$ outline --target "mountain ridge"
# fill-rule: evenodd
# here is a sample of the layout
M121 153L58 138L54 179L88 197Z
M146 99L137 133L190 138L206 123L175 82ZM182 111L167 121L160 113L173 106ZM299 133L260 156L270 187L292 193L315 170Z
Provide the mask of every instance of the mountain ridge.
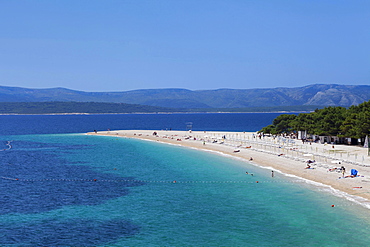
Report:
M266 88L244 89L232 89L226 88L211 90L193 90L178 88L152 89L144 89L116 92L88 92L75 90L59 87L55 88L37 89L33 89L18 87L12 87L0 86L0 102L45 102L49 101L84 102L94 102L117 103L136 104L160 107L183 108L232 108L255 107L287 106L308 105L335 106L341 106L346 107L359 104L370 99L370 86L366 85L313 84L301 87L286 87Z

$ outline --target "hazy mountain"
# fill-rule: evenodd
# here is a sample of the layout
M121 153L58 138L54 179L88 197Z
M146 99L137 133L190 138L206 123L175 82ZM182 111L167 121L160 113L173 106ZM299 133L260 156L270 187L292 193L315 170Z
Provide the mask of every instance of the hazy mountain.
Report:
M355 105L370 100L370 86L364 85L355 86L331 84L316 84L302 87L288 88L244 89L193 90L179 89L152 89L136 90L120 92L88 92L78 91L62 88L38 89L31 89L15 87L8 87L0 86L0 102L35 102L58 101L93 102L105 102L147 105L159 107L184 108L232 108L255 107L286 106L311 105L330 106L346 106Z

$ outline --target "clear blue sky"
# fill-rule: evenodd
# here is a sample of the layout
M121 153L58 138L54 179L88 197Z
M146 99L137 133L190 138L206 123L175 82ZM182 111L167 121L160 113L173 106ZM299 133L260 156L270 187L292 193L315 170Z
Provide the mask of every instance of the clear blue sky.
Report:
M370 1L366 0L252 0L45 0L0 0L0 85L33 88L63 87L83 91L120 91L155 88L184 88L193 90L227 88L241 89L279 87L293 87L319 83L327 84L370 85Z

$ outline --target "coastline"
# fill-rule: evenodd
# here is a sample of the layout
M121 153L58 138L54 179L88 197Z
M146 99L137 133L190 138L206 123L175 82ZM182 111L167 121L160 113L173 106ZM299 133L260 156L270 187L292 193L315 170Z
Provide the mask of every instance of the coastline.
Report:
M370 208L370 158L367 154L367 149L356 146L330 145L311 143L313 144L303 143L299 140L294 140L290 143L268 137L258 137L254 132L191 131L143 130L115 130L109 131L89 132L88 135L96 135L111 136L140 139L178 145L182 146L225 155L244 160L245 162L254 164L258 166L272 169L290 176L295 176L304 180L325 185L340 192L341 196L345 197L349 200ZM345 176L351 175L351 169L357 169L359 177L343 177L339 169L343 165L346 169ZM315 163L310 164L312 169L306 169L308 159L315 160ZM158 135L152 135L155 131ZM249 161L252 156L253 160Z
M24 115L114 115L135 114L247 114L251 113L255 114L264 113L279 113L283 114L304 113L309 113L313 111L260 111L242 112L224 111L226 112L221 111L213 112L212 111L208 112L199 112L195 111L193 112L126 112L108 113L110 112L104 113L97 113L81 112L59 113L6 113L0 113L0 117L2 115L6 116L19 115L23 116Z

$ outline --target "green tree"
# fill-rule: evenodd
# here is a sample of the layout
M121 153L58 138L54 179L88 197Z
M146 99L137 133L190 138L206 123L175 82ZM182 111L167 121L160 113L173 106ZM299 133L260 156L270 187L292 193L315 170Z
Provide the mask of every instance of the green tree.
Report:
M307 131L311 134L314 129L315 125L315 113L300 113L296 118L292 120L290 124L293 130L298 131Z
M311 134L325 136L335 136L357 138L363 139L366 135L370 135L370 101L366 101L356 106L352 106L347 109L343 107L328 107L321 109L317 109L311 113L302 113L297 115L291 115L283 114L274 119L272 124L262 129L264 132L276 134L289 133L295 131L307 131Z
M268 126L262 128L259 132L268 133L272 134L274 135L279 134L276 130L274 125L270 124L272 125L268 125Z
M290 114L283 114L274 119L272 124L274 127L276 133L291 133L293 129L291 124L292 122L296 117L296 115Z
M346 117L341 127L341 130L343 134L343 136L346 136L356 138L364 138L365 136L370 134L370 101L362 103L356 106L352 106L347 110Z
M340 132L341 134L341 126L345 119L346 108L342 107L327 107L315 112L315 120L316 122L314 126L313 133L313 134L320 135L333 136L337 136Z

